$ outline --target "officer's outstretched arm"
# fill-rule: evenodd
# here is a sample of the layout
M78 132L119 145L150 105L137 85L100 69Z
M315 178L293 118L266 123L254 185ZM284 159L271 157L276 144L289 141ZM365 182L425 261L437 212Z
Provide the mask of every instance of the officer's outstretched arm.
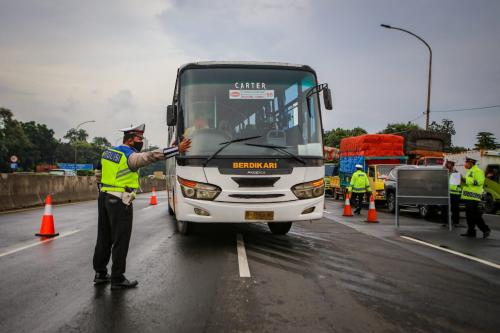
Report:
M189 139L183 139L177 148L176 146L160 149L155 150L147 152L133 153L129 156L127 162L130 169L134 171L138 170L140 168L161 160L164 160L171 157L175 156L179 154L179 152L184 152L189 150L191 142Z

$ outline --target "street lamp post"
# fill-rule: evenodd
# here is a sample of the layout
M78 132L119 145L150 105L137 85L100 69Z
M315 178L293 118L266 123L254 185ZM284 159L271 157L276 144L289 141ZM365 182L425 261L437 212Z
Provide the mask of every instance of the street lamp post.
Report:
M77 149L76 140L75 140L74 157L74 168L76 174L76 169L77 153ZM87 123L91 123L96 121L94 120L89 120L91 121L86 121L81 123L77 125L75 131L78 131L79 127Z
M381 24L381 27L389 29L398 30L409 34L415 37L423 43L425 44L429 51L430 56L429 60L428 77L428 88L427 97L426 118L426 129L427 131L429 126L430 110L431 85L432 63L432 50L430 46L424 39L417 35L407 30L401 28L395 27L385 24Z

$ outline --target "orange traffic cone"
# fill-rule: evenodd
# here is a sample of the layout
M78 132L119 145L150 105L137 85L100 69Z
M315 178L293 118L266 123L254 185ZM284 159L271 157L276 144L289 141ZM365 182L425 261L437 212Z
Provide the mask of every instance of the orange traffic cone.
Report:
M44 215L43 215L41 224L40 231L39 233L35 234L35 236L46 237L54 237L59 235L59 233L55 233L54 222L54 220L52 212L52 202L50 194L46 197L45 204L45 206Z
M150 199L150 205L157 205L157 200L155 188L154 186L152 189L152 195Z
M343 214L343 216L353 216L352 209L350 204L350 200L349 193L347 193L345 197L345 204Z
M373 223L378 223L376 210L374 197L373 194L370 198L370 201L368 213L366 222Z

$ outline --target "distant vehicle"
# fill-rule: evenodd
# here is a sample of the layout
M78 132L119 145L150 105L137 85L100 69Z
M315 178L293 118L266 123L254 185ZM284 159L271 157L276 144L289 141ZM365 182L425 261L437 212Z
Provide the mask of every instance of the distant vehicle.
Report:
M53 169L48 171L50 175L61 176L76 176L76 172L74 170L60 169Z
M350 137L342 139L340 145L340 171L339 175L340 181L340 188L334 190L334 199L344 195L350 185L351 177L356 170L356 165L362 165L369 178L371 189L376 201L385 201L386 197L384 189L384 183L388 173L397 165L405 164L407 159L404 155L403 145L404 141L403 137L390 134L367 134L354 137Z
M401 134L404 138L404 149L405 153L408 157L408 164L423 166L442 165L443 161L444 152L448 150L449 146L450 138L449 134L425 130L413 130Z
M332 194L334 194L335 189L340 187L339 172L338 164L330 163L325 163L325 175L324 179L325 183L325 192Z

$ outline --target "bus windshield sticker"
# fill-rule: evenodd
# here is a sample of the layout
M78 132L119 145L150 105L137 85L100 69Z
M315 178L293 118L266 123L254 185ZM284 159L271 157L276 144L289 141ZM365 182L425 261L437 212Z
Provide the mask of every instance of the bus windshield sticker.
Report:
M229 99L235 99L256 100L273 100L274 98L274 90L229 90Z

